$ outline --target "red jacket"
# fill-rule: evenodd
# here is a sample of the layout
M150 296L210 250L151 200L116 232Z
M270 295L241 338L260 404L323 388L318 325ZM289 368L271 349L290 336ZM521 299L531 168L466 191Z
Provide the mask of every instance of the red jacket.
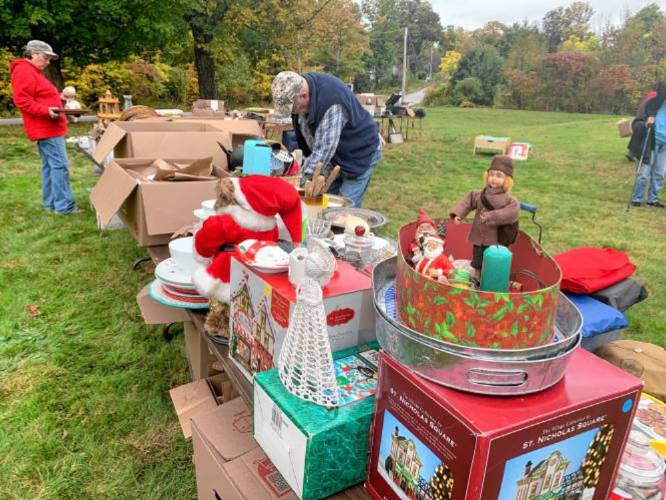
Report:
M50 118L48 108L53 107L62 108L60 94L54 85L48 80L43 71L39 69L26 59L18 59L11 62L10 66L11 82L14 103L21 112L25 130L30 140L36 140L65 135L67 131L67 118L63 115L55 119Z

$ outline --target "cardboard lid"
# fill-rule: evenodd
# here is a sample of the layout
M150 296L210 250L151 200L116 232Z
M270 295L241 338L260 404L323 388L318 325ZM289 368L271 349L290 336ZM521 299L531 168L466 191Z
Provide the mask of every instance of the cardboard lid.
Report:
M217 404L206 379L201 379L190 383L173 388L169 392L185 438L189 439L192 433L191 428L191 419L198 414L217 407Z
M146 285L139 293L136 297L136 300L145 323L148 324L164 324L185 322L190 321L188 313L185 309L171 307L161 304L153 299L150 295L148 289L150 285Z
M90 200L101 219L102 223L107 224L120 209L123 203L130 195L139 183L139 180L127 174L122 167L115 162L111 162L105 169L101 177L92 190L90 196Z
M200 434L225 461L230 461L258 446L252 435L252 415L248 407L241 398L237 398L208 411L198 413L192 417L192 424Z
M261 449L258 447L223 466L228 474L231 481L243 498L256 500L273 499L298 499L296 495L289 487L286 481L275 466Z

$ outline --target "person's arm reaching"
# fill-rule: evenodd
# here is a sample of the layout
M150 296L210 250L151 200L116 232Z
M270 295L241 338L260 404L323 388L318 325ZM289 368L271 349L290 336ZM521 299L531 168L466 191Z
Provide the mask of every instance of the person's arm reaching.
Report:
M312 154L304 160L303 173L307 177L311 176L317 164L320 163L325 166L330 162L336 151L342 130L348 120L348 116L346 111L341 104L335 104L327 110L322 119L315 132Z

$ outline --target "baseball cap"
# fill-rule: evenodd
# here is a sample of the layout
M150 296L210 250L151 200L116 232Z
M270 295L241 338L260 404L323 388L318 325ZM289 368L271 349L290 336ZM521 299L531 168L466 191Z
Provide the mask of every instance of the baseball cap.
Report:
M30 52L33 53L44 53L54 59L58 59L59 56L54 52L52 48L48 43L38 40L32 40L27 43L25 50Z
M304 78L297 73L290 71L284 71L277 74L272 83L271 90L276 114L283 117L291 115L294 102L299 93L303 89Z

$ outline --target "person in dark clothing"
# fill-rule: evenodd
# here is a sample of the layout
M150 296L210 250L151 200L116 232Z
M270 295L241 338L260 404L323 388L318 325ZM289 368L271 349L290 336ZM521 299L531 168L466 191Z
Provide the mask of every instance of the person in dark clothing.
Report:
M664 182L664 176L666 169L666 81L660 81L656 88L656 95L646 102L644 112L641 116L637 116L637 120L643 120L645 125L643 130L638 130L639 136L632 152L640 160L643 149L645 150L642 164L638 165L638 170L633 189L631 200L632 206L640 206L643 201L645 189L649 182L647 198L647 205L659 208L666 207L658 200L659 194Z
M314 72L300 74L284 70L275 77L271 89L276 111L279 115L291 117L298 144L305 156L302 168L302 182L311 177L317 164L321 163L326 174L336 165L341 166L341 174L329 188L328 193L342 195L352 199L356 207L360 206L375 167L381 156L381 144L378 128L371 116L360 104L352 92L342 81L326 73Z
M643 143L641 139L645 131L645 107L648 101L656 96L656 91L649 91L641 101L637 109L635 117L631 124L632 130L632 135L627 146L628 150L626 156L631 161L636 161L640 159ZM634 156L637 151L638 156Z

